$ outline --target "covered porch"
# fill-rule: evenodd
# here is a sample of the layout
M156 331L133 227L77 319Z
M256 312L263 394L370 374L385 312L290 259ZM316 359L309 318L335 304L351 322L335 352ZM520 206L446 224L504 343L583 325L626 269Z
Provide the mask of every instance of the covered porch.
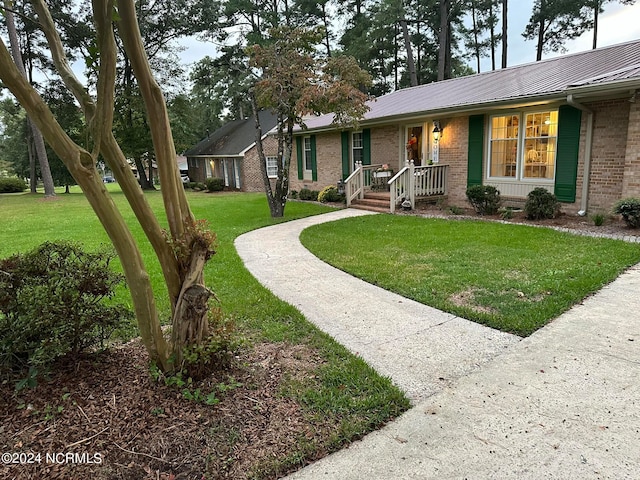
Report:
M414 209L417 200L442 198L448 194L448 165L438 164L415 166L413 160L409 160L401 170L396 173L387 166L382 164L372 165L364 165L360 162L356 162L354 171L345 181L345 192L347 207L353 207L394 213L398 207Z

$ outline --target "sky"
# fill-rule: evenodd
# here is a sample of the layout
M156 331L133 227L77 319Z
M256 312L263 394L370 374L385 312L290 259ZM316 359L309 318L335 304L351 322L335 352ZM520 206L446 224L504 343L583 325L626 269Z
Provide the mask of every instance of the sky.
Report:
M599 47L640 39L640 2L630 6L621 5L614 1L605 5L605 11L599 18L598 48ZM509 32L508 47L508 66L516 65L535 61L536 53L536 44L534 40L528 41L521 35L531 15L533 0L510 0L508 11ZM215 56L215 49L214 44L199 42L193 38L180 42L187 48L181 55L184 63L190 64L202 59L205 55ZM593 31L588 31L583 36L566 43L567 53L573 53L591 49ZM482 72L490 69L490 59L482 60L481 66ZM543 59L561 55L561 53L544 53ZM471 59L468 63L475 70L475 59ZM498 57L496 62L499 66L501 61Z

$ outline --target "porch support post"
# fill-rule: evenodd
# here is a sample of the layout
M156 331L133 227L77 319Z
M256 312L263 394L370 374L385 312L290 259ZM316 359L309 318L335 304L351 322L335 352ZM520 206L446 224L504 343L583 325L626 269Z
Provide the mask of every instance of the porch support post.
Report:
M409 191L411 206L411 210L415 209L415 168L414 161L410 159L409 166Z
M357 183L359 191L358 199L364 199L364 177L362 165L363 165L361 161L357 161L355 165L356 167L356 171L358 172L357 179Z

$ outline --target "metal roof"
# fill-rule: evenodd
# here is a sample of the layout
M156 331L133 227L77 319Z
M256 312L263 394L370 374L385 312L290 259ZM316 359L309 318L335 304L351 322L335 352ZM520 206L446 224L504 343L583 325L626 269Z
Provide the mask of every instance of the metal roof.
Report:
M361 123L366 124L402 116L406 117L450 111L460 112L495 105L566 97L569 88L634 80L640 85L640 40L507 68L428 84L399 90L377 98L369 103L370 108ZM318 129L330 127L334 115L329 114L309 119L305 122L308 129Z
M223 156L232 157L243 156L244 152L255 143L255 122L254 115L246 119L232 121L227 123L184 153L187 157L210 156ZM276 115L268 111L261 111L258 113L263 134L265 134L275 127L277 118Z

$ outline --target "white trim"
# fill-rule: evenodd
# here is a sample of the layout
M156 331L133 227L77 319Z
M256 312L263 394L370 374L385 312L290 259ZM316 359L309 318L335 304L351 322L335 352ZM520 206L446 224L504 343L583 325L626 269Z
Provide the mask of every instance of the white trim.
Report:
M557 163L557 127L557 120L558 108L545 108L538 106L524 109L512 109L505 111L494 111L487 114L485 123L486 129L485 137L486 141L484 166L485 170L484 179L486 184L497 184L514 186L518 185L524 187L520 190L531 190L539 185L549 190L555 185L555 179ZM526 137L526 116L556 111L555 135L549 138L555 138L555 146L553 166L553 174L552 178L524 177L524 168L526 168L525 153L526 140L539 137ZM497 117L513 116L518 118L517 134L516 138L495 139L504 141L515 140L516 144L515 163L515 176L491 176L492 120ZM508 196L514 196L515 194L504 193ZM519 190L512 187L507 190Z

